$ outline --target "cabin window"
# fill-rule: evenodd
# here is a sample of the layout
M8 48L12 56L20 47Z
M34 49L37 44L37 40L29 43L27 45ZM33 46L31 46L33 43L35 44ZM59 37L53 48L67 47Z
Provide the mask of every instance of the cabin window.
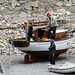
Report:
M59 35L57 35L57 38L59 38Z
M71 34L71 37L73 37L73 34Z

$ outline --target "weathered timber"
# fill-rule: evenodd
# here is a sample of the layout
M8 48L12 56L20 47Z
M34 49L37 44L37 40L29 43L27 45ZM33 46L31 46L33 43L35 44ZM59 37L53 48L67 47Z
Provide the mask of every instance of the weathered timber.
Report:
M48 21L40 21L36 22L34 21L33 23L29 22L29 26L37 26L48 25ZM11 27L6 27L0 28L0 30L9 29L19 28L26 27L27 26L27 22L26 25L18 25L17 27L13 27L9 26ZM68 23L69 21L64 20L62 20L62 23ZM61 20L57 20L57 23L60 24L61 22ZM71 22L75 22L75 20L70 20L70 21Z

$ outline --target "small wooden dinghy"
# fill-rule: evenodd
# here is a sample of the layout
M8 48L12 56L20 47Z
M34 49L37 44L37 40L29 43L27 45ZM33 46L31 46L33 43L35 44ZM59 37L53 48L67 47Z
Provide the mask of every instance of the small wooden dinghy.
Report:
M51 72L64 73L74 73L75 71L75 64L73 63L66 62L65 64L57 66L55 65L50 65L48 68L49 71Z

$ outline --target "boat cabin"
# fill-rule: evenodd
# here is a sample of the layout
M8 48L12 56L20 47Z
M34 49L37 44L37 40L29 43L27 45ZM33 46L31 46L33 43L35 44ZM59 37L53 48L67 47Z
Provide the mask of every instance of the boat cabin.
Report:
M34 34L36 39L39 40L46 41L47 37L47 31L49 30L45 29L39 28L37 30L33 31L32 35L33 34ZM56 33L55 40L57 40L65 38L68 36L67 31L68 30L63 30L65 29L61 30L56 30ZM51 33L50 38L51 40L53 35L51 31Z

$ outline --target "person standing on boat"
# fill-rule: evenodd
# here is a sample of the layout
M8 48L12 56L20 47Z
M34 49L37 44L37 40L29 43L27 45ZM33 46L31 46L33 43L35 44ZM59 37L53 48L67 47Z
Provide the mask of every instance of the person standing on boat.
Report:
M29 26L28 33L28 41L32 38L32 34L33 28L32 26Z
M49 48L50 54L49 59L51 64L55 65L55 60L56 48L55 44L53 39L51 39L50 42L51 44Z
M57 22L55 18L56 17L54 17L49 13L47 13L47 17L49 18L49 22L47 26L49 29L47 33L47 38L50 39L51 30L52 32L53 30L53 37L51 37L55 40L56 27L58 26Z
M34 24L34 19L27 21L31 24L33 24L30 26L29 25L28 34L28 40L29 42L32 37L34 40L34 36L32 36L33 28L33 26L32 25Z

